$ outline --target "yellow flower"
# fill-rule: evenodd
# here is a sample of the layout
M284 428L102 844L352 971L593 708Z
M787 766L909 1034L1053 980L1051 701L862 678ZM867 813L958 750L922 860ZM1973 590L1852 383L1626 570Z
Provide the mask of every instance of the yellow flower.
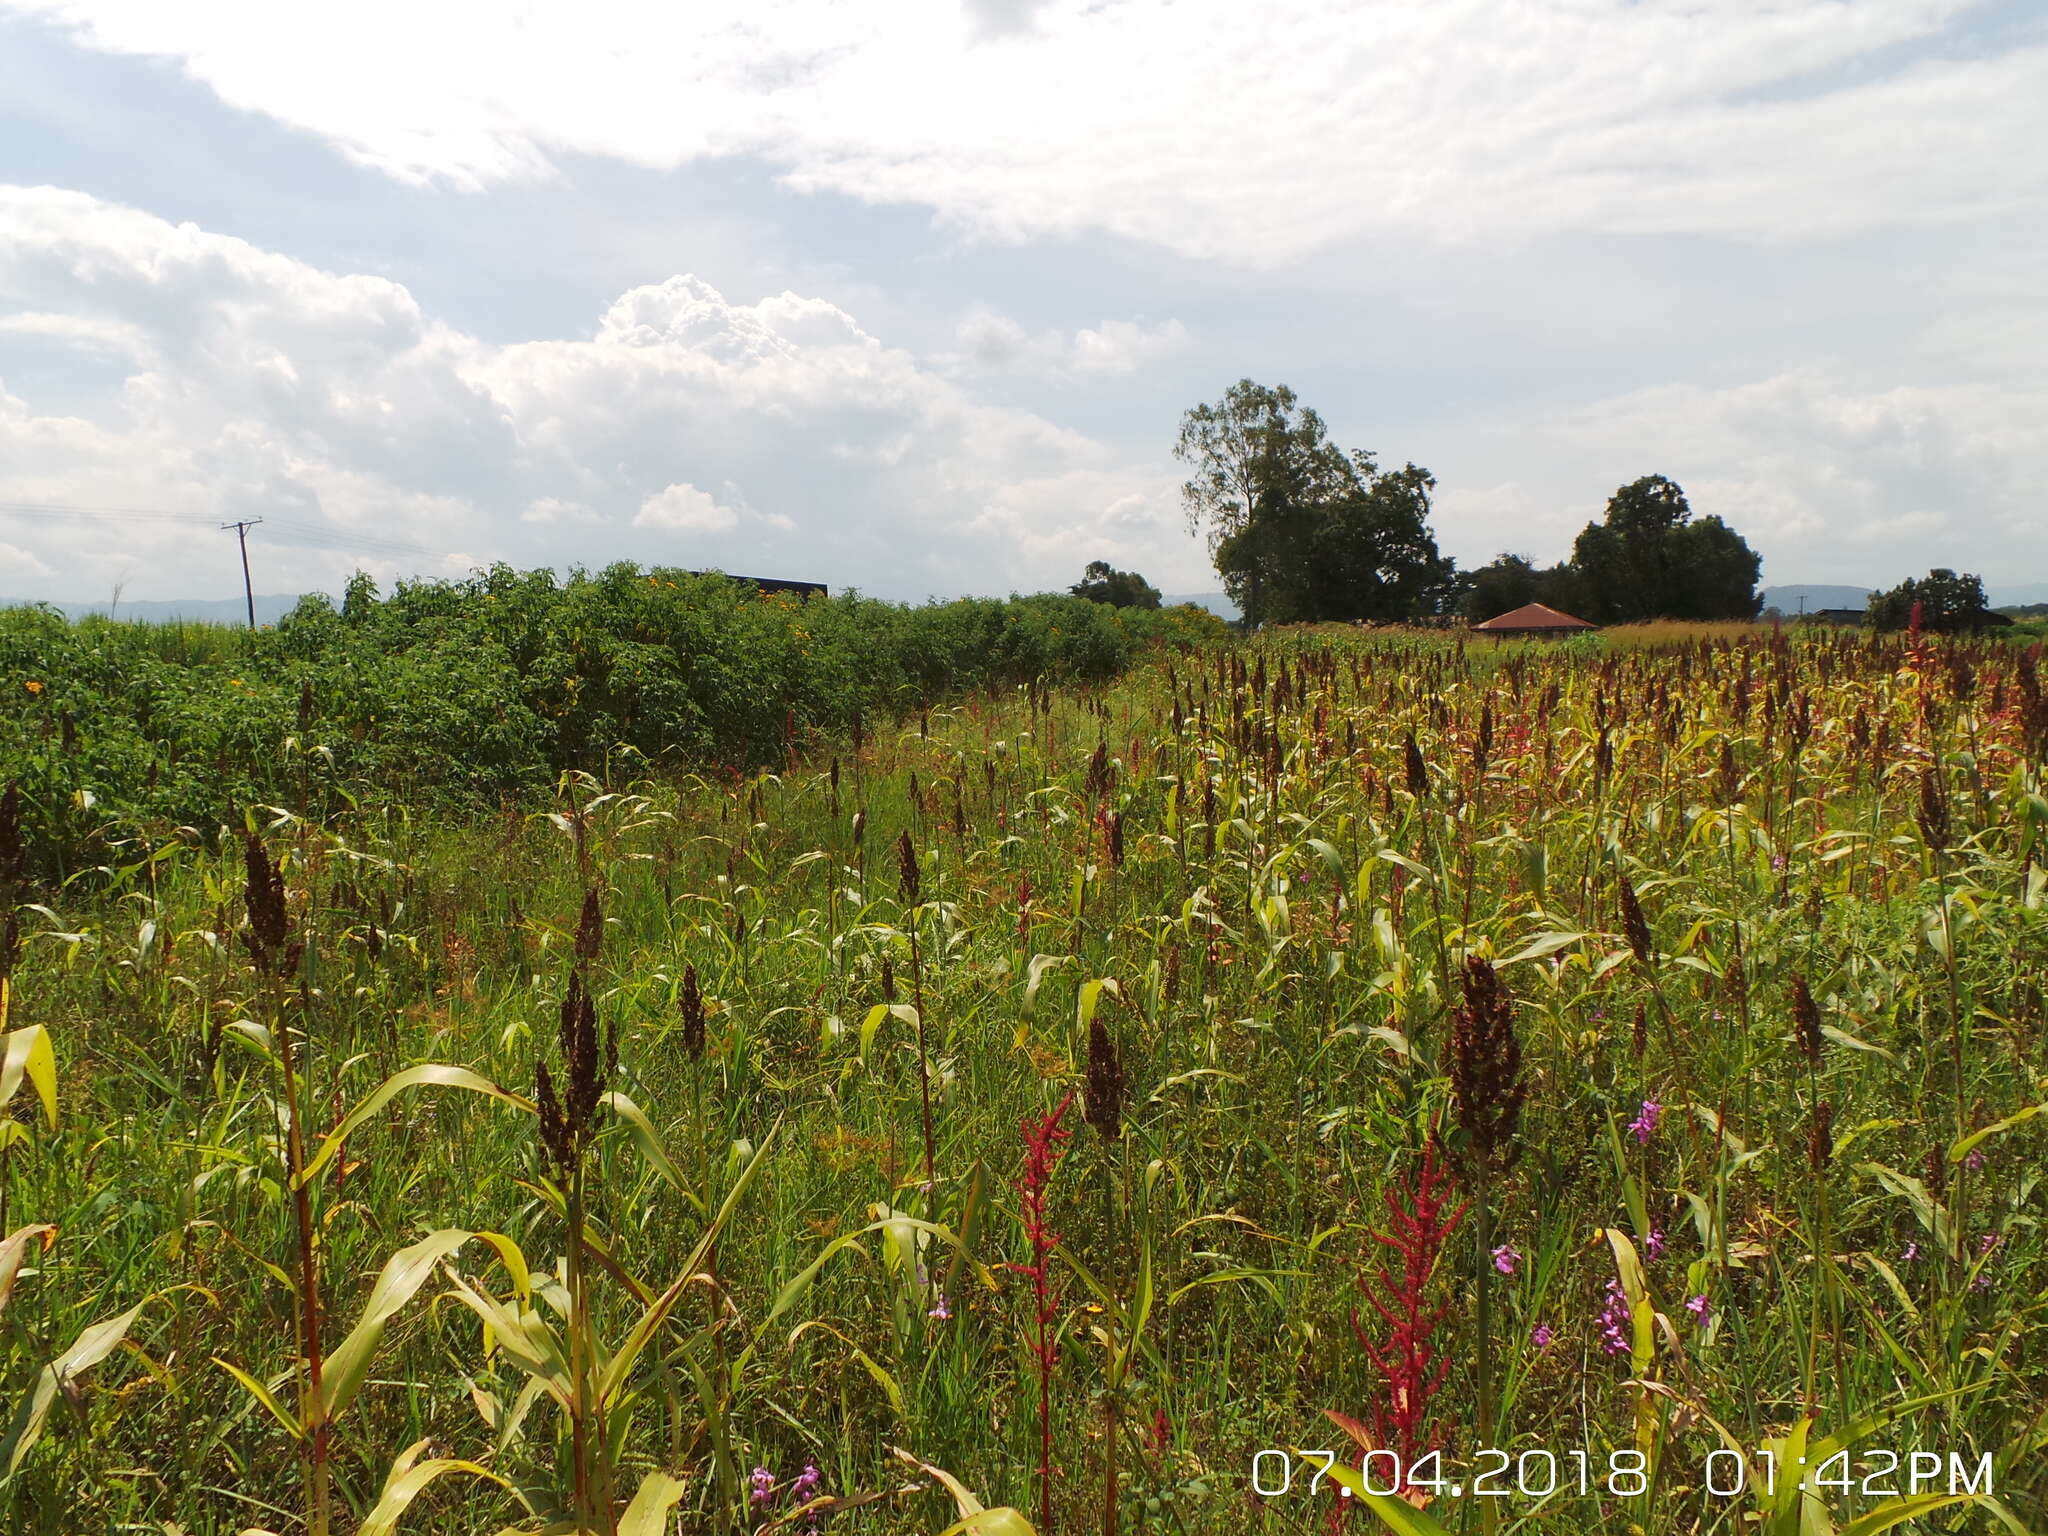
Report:
M242 687L244 682L238 678L229 679L229 686Z
M31 694L39 694L43 691L44 686L40 681L34 680L27 680L24 685L27 691Z

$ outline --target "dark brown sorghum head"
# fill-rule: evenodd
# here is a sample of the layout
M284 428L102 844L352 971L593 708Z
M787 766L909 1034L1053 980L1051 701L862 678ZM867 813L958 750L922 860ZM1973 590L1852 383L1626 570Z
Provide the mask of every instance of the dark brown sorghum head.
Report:
M1526 1090L1522 1079L1520 1049L1514 1025L1513 1001L1490 962L1478 956L1467 956L1464 978L1464 1005L1453 1013L1451 1040L1451 1082L1455 1119L1464 1132L1470 1156L1482 1167L1505 1167L1514 1162L1519 1118Z
M1927 845L1936 853L1946 851L1951 844L1952 827L1945 787L1936 768L1922 770L1920 778L1918 822Z
M1815 1104L1811 1112L1808 1139L1809 1165L1815 1173L1822 1171L1832 1158L1834 1147L1832 1136L1833 1106L1831 1100L1822 1099Z
M1123 831L1124 819L1123 813L1119 811L1109 818L1108 837L1108 846L1110 862L1114 868L1122 868L1124 861L1124 835Z
M1426 797L1428 790L1428 779L1427 766L1412 729L1406 733L1404 752L1407 786L1409 793L1418 798Z
M1632 1027L1631 1043L1633 1056L1639 1060L1645 1055L1647 1044L1647 1004L1639 1002L1635 1011Z
M1824 1040L1819 1009L1812 995L1808 981L1803 974L1795 973L1792 978L1793 1008L1796 1036L1801 1052L1811 1066L1817 1067L1821 1064Z
M891 1003L896 1001L896 985L892 959L886 955L882 961L880 977L880 987L884 1001Z
M1748 978L1738 932L1731 955L1724 969L1721 985L1730 1010L1739 1018L1745 1016L1748 1000Z
M260 973L283 978L295 968L304 945L292 940L282 871L272 862L261 839L252 833L247 836L245 847L245 906L249 930L243 937Z
M686 964L681 986L679 1004L682 1020L683 1043L686 1051L693 1061L701 1058L706 1042L706 1018L703 998L694 964Z
M1635 958L1646 966L1653 964L1655 952L1651 932L1631 881L1624 873L1617 876L1619 904L1624 935Z
M558 1170L565 1170L572 1166L576 1154L574 1140L554 1087L552 1077L544 1060L536 1063L536 1097L540 1139L546 1156Z
M601 945L603 924L599 895L594 887L586 891L579 918L574 944L575 962L579 968L596 959Z
M1099 742L1089 761L1084 782L1086 793L1092 798L1099 798L1107 793L1113 784L1114 770L1109 759L1105 742Z
M906 828L900 835L896 845L899 870L899 890L904 906L911 907L918 905L921 892L921 881L918 856L909 832Z
M1090 1023L1085 1098L1085 1119L1106 1141L1120 1138L1122 1115L1128 1091L1119 1055L1099 1014Z
M616 1029L599 1042L595 1003L579 971L572 971L559 1013L558 1041L566 1082L561 1097L544 1060L536 1065L536 1098L539 1106L542 1141L560 1176L573 1174L594 1131L599 1103L616 1068Z

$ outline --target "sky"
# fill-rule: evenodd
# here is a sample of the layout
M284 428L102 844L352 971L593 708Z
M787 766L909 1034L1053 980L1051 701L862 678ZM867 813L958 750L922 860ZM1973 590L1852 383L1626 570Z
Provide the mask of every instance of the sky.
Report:
M1436 538L1465 567L1507 550L1550 562L1629 480L1664 473L1762 554L1765 581L1887 586L1938 565L1983 573L1993 588L2048 579L2048 154L2048 11L2035 0L1266 0L787 0L255 4L249 0L0 0L0 595L75 600L225 597L241 585L231 520L246 519L257 591L337 590L356 567L383 580L625 560L803 579L896 599L1063 588L1100 558L1182 593L1219 585L1181 510L1180 415L1243 378L1291 387L1341 445L1434 473Z

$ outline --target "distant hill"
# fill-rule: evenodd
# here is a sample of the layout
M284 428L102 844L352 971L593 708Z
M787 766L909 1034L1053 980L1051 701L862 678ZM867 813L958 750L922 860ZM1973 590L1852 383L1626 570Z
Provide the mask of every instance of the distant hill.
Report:
M1764 608L1776 607L1785 616L1795 616L1800 610L1799 597L1805 595L1805 611L1810 612L1825 608L1864 608L1873 589L1843 585L1782 585L1765 588L1761 594ZM2048 601L2048 583L2038 582L2011 586L1986 585L1987 602L1992 608L2012 607Z
M1240 611L1222 591L1191 594L1172 594L1162 595L1162 606L1173 606L1186 603L1205 608L1226 620L1235 621L1240 617Z
M120 619L150 622L184 621L235 624L247 624L248 606L243 596L219 599L123 600L116 607L106 602L74 602L46 600L73 621L89 615L112 616ZM253 600L257 624L273 624L298 604L299 595L256 594ZM0 598L0 607L22 606L36 600L17 598Z

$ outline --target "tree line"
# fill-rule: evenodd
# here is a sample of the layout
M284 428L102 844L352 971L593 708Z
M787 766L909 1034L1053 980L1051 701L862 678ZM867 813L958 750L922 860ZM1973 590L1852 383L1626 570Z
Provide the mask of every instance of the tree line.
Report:
M1521 554L1503 553L1487 565L1465 572L1439 551L1428 519L1436 478L1415 463L1384 469L1369 450L1344 451L1330 440L1323 420L1284 385L1272 389L1245 378L1215 401L1186 411L1174 452L1193 472L1181 489L1190 532L1204 535L1226 591L1249 624L1332 621L1412 621L1449 615L1481 621L1534 601L1603 625L1656 618L1714 619L1756 617L1761 558L1717 516L1694 517L1680 486L1661 475L1646 476L1616 490L1601 521L1587 523L1566 562L1541 569Z

